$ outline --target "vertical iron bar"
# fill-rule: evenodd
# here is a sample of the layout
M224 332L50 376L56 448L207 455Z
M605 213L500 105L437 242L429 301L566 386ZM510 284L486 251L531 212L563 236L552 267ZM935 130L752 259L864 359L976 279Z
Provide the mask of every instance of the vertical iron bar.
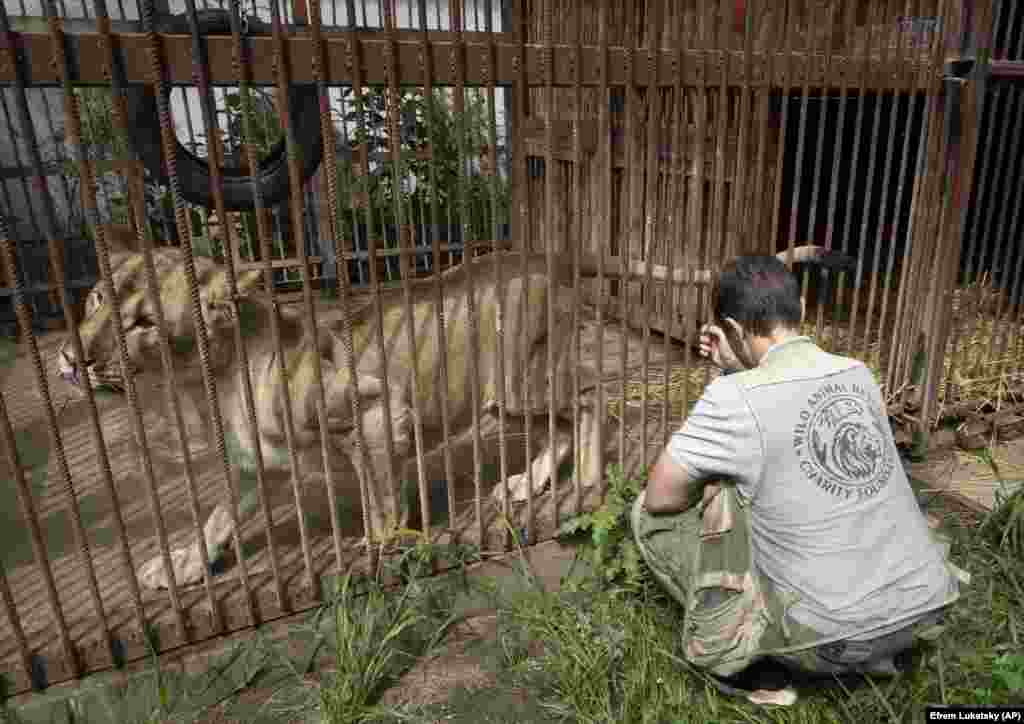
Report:
M780 135L776 161L774 198L772 206L772 222L770 230L771 252L775 252L779 241L780 231L786 143L788 136L790 95L790 86L793 75L793 37L795 33L796 15L796 0L785 0L782 66L777 77L780 89L781 111ZM791 241L787 249L786 266L792 270L792 257L793 249Z
M845 230L843 246L844 253L848 250L854 228L853 207L857 176L861 158L860 143L863 121L866 114L865 108L872 62L871 53L874 30L873 17L869 7L864 36L864 55L861 61L854 129L854 146L845 211ZM863 261L864 249L857 249L857 266L854 276L853 307L850 311L848 333L846 344L847 353L852 352L855 315L854 310L859 299L859 287L863 272ZM840 334L837 327L834 339L834 350L837 354L840 349Z
M165 68L162 56L162 41L155 29L155 11L153 0L145 0L143 25L149 46L152 84L157 103L168 182L172 193L186 276L190 290L193 321L200 353L201 369L220 459L227 486L230 492L231 469L224 437L224 427L216 390L216 383L210 368L209 340L202 312L199 286L190 239L190 222L186 217L185 203L181 194L176 163L176 136L166 91ZM259 619L249 583L248 573L241 547L241 538L237 523L236 509L228 510L233 532L233 542L250 620L255 624Z
M0 566L0 598L3 602L4 610L14 636L18 649L19 658L26 675L30 681L33 677L32 654L22 625L6 574L2 566ZM7 236L6 231L0 232L0 235ZM5 417L6 409L3 410ZM0 400L0 405L4 404Z
M659 75L660 36L662 13L662 0L650 0L647 7L648 21L647 44L649 85L647 89L647 163L645 200L646 210L645 248L644 255L646 262L645 278L641 293L644 315L642 362L641 437L641 470L647 469L648 461L648 419L651 331L651 319L654 291L652 282L659 210L657 196L659 192L660 164L658 146L662 109ZM672 291L673 285L667 282L665 288ZM666 337L670 336L669 330L665 330ZM666 174L666 182L671 175Z
M1011 91L1016 96L1015 111L1012 115L1014 119L1014 126L1011 135L1011 149L1009 156L1011 163L1016 164L1015 171L1004 177L1000 203L995 208L1005 210L1013 207L1015 216L1019 213L1020 203L1014 204L1013 199L1020 200L1024 194L1024 188L1021 184L1022 180L1021 137L1024 132L1022 101L1024 96L1020 88L1015 88ZM1011 262L1014 245L1007 242L1006 225L1008 213L1000 213L994 239L996 247L993 256L994 263L1005 245L1003 263L992 266L1001 272L1001 278L998 283L993 275L992 283L999 289L1002 285L1007 288L996 296L997 303L993 329L993 334L1002 337L998 322L1002 315L1002 302L1009 290L1009 276L1008 271ZM1004 348L1001 339L998 348L993 338L993 350ZM1015 193L1011 194L1011 178Z
M371 336L376 344L378 354L381 361L380 372L383 389L382 401L385 410L391 410L387 370L387 359L383 334L383 304L377 266L377 250L373 222L373 213L369 182L369 152L365 140L367 136L366 119L366 106L363 96L364 85L362 44L354 27L350 32L348 47L348 61L353 73L353 91L357 121L357 131L362 142L356 153L359 176L366 189L364 193L353 192L353 209L358 208L362 199L365 204L365 215L369 276L369 291L374 295L368 311L373 320ZM387 482L393 493L397 490L394 462L394 439L391 415L387 413L384 417L387 452ZM367 450L364 446L364 464L373 484L366 486L371 497L367 502L367 506L375 503L379 471L375 471ZM373 541L374 535L364 508L364 523L368 540ZM358 240L358 223L355 222L355 232ZM365 6L364 2L364 25L365 21Z
M70 637L68 626L58 596L52 568L48 559L40 525L32 498L32 492L22 467L4 396L0 392L0 432L3 436L6 454L16 485L17 495L22 514L28 527L34 555L44 583L47 601L53 621L56 625L61 647L72 672L76 677L82 672L76 648ZM21 285L15 266L14 242L10 236L5 219L0 214L0 243L3 247L4 263L7 269L8 283L14 291L14 303L20 329L29 341L38 368L42 365L34 338L31 334L31 318L25 303ZM0 7L0 17L5 17L2 7Z
M450 27L456 39L451 50L450 65L456 69L456 85L454 99L457 135L457 153L459 168L457 191L459 211L458 218L464 246L463 264L472 263L475 256L475 246L468 237L472 233L469 222L470 210L466 197L467 189L467 160L466 137L468 132L465 112L466 54L462 0L450 0L449 7ZM467 299L466 310L469 330L473 441L473 459L474 501L479 543L484 543L484 528L481 491L482 447L480 428L481 397L480 386L479 339L476 296L477 292L473 274L466 273ZM529 490L532 499L532 484Z
M850 322L850 336L848 342L848 353L852 355L854 351L854 339L857 334L857 325L860 302L859 296L864 281L861 271L865 265L864 258L867 254L868 228L871 215L871 202L875 193L873 181L878 157L882 110L885 97L885 88L876 88L874 94L875 104L872 126L867 177L865 208L861 223L858 260L857 284L854 293ZM881 232L875 247L871 252L871 279L868 294L868 306L865 324L862 352L862 359L869 361L871 318L874 309L874 298L877 291L878 264L880 259ZM884 21L887 16L891 16L894 0L888 0L878 7L883 16L880 20L879 56L883 67L887 67L892 43L891 34L886 32ZM885 198L884 190L888 185L888 173L890 169L891 151L891 144L887 144L885 170L882 177L883 192L880 211L883 219L885 212ZM896 95L894 91L893 98L893 107L895 107ZM896 125L891 122L891 129Z
M106 492L111 501L115 530L120 545L121 561L127 576L134 611L141 631L145 628L146 622L141 596L135 576L121 508L116 492L93 389L87 375L83 375L83 387L89 409L94 439ZM21 293L21 287L15 267L16 252L12 245L5 260L9 269L11 287L15 290L15 312L27 315L24 321L19 318L20 326L30 329L28 311ZM79 331L66 300L62 300L62 306L77 359L84 359ZM52 199L43 187L40 199L51 216L53 228L48 236L52 250L56 243L56 213L52 206ZM39 377L45 386L45 370L34 338L29 331L26 335ZM62 462L62 476L68 487L69 503L78 508L62 448L58 446L59 458ZM0 31L9 35L10 27L5 10L0 6ZM36 154L35 163L40 185L43 185L41 157L38 156L38 147L34 147ZM105 616L101 605L96 609L101 619L108 645L112 645L106 626ZM62 637L67 630L60 611L56 619ZM63 289L63 270L55 270L59 289ZM53 418L53 411L47 390L47 415ZM16 79L16 87L24 88L24 80L19 73ZM94 574L90 556L86 569L91 578ZM31 130L31 118L24 117L22 122ZM52 581L47 570L44 578L48 586ZM5 225L0 228L7 239L9 232ZM51 422L52 432L56 432L56 417ZM41 566L45 565L45 552L39 559ZM34 134L28 129L27 134L34 140ZM8 42L8 48L16 47ZM27 103L23 109L27 113ZM78 519L75 512L72 517Z
M385 26L387 41L385 57L385 68L390 98L385 110L389 120L389 138L392 158L394 205L394 218L399 239L400 261L408 343L412 366L410 377L414 439L417 467L423 532L429 536L431 521L424 455L422 413L420 407L420 363L415 331L417 320L416 310L413 304L411 275L416 268L416 257L411 254L415 248L414 231L409 250L405 248L406 227L401 196L401 159L402 155L400 125L401 101L397 45L395 29L398 6L391 6L391 0L381 0L388 3L385 7Z
M669 205L671 230L667 247L667 271L669 279L675 279L675 263L680 257L685 265L689 240L684 235L687 217L687 111L685 94L686 58L686 48L682 16L676 24L676 55L673 71L675 76L673 116L674 137L673 152L667 173L673 180L672 187L677 198ZM679 286L666 282L667 303L664 346L665 364L663 424L663 445L667 445L670 437L671 400L670 395L672 367L672 339L677 326L681 326L679 334L684 341L683 390L683 418L688 405L691 341L688 336L693 326L692 315L684 314L688 327L679 325L678 300L683 297L685 311L689 285Z
M490 187L492 224L492 235L495 247L492 251L493 257L496 295L495 312L496 344L499 352L495 355L496 368L494 372L498 422L499 450L499 475L503 493L504 514L507 518L508 494L508 458L506 420L507 388L505 320L506 316L506 288L504 278L504 252L499 248L500 234L498 192L500 177L497 156L496 86L495 81L497 57L493 25L493 0L486 0L485 28L488 38L488 42L483 71L488 101L489 163L492 176ZM450 515L454 517L454 507L450 507ZM425 9L421 14L425 22Z
M113 644L92 559L87 532L81 518L81 514L45 371L31 324L23 325L22 332L29 345L34 364L38 388L43 399L52 442L57 457L61 478L64 484L75 541L79 550L80 565L84 569L92 606L98 620L102 639L114 659ZM35 174L34 183L36 194L42 204L48 222L46 235L51 263L57 261L59 228L56 211L46 182L42 158L29 108L24 78L19 71L16 80L14 98L22 131ZM62 308L69 326L73 323L66 297L65 277L59 263L53 270ZM16 261L12 253L5 259L11 279L11 287L18 290ZM5 10L0 7L0 32L10 37L9 21ZM24 301L19 294L15 300L16 310ZM30 316L18 313L18 319L28 321ZM78 662L72 662L72 668L77 670Z
M525 460L526 468L524 474L527 485L526 512L526 541L534 541L535 514L533 497L532 454L532 427L529 416L531 405L529 365L526 331L530 312L529 297L531 284L528 272L528 259L532 250L529 214L529 190L530 184L529 161L525 146L526 122L529 98L526 69L526 0L518 0L514 3L515 13L514 25L517 40L518 56L517 64L519 71L515 108L516 120L511 133L516 137L518 159L515 166L520 175L518 181L513 175L513 188L519 188L519 230L522 253L520 259L521 293L519 315L520 320L517 358L520 362L521 386L521 404L525 422L524 428ZM505 508L507 512L508 504L506 496Z
M277 551L272 534L274 522L268 499L265 477L265 467L255 414L255 408L248 355L240 324L239 315L235 314L233 326L234 340L239 366L243 371L242 384L247 417L256 455L257 489L263 514L266 520L266 535L275 595L282 610L289 610L281 579ZM234 236L234 225L224 205L221 165L223 161L220 143L210 142L208 149L210 176L216 210L226 247L224 255L229 292L234 300L238 294L235 262L237 251ZM199 98L207 137L212 140L216 138L217 126L207 63L194 0L186 0L187 15L193 42L193 57L200 61L194 68L194 76L199 82ZM236 66L242 62L244 51L241 44L239 21L233 10L230 14L235 46L236 75L243 79L245 73ZM249 143L250 122L246 112L243 121L243 131ZM229 493L230 505L237 505L237 491ZM234 481L230 478L225 481L229 491L234 490ZM198 504L194 504L194 515L198 518ZM205 539L200 544L201 550L205 549ZM251 167L256 168L251 157ZM304 524L299 520L300 530Z
M912 74L912 78L902 78L903 84L910 88L907 98L907 127L904 137L902 154L898 173L897 190L894 205L894 221L886 270L885 289L878 327L878 335L880 351L879 366L883 370L885 389L891 392L892 378L895 356L893 349L882 344L885 325L892 288L896 241L900 238L899 234L901 211L911 147L913 143L913 135L910 131L915 117L920 88L921 74L915 67L920 55L916 50L916 43L911 35L910 49L910 57L905 57L906 66L901 69ZM905 292L903 286L897 279L897 305ZM898 90L894 102L894 113L893 130L898 118ZM911 14L911 1L905 0L905 17ZM905 269L910 261L905 250L901 266Z
M340 526L338 519L334 472L330 463L332 445L328 440L329 431L321 355L318 350L316 312L312 296L311 269L304 237L305 226L304 201L302 191L303 184L298 162L301 151L291 121L289 90L291 83L291 59L288 53L278 0L270 0L272 29L277 63L277 88L282 129L285 139L290 186L290 203L292 234L298 251L305 313L304 321L307 337L313 346L313 374L316 391L315 401L324 475L331 512L332 535L337 565L340 573L342 565ZM302 543L307 572L307 581L313 600L320 596L319 579L312 567L308 536L305 527L299 480L295 479L295 498L300 524L300 534L304 536ZM282 371L282 389L288 389L291 383ZM291 407L291 400L286 398L286 406ZM385 405L389 393L385 390Z
M605 453L606 443L605 432L608 415L604 376L605 308L604 296L607 290L605 271L606 252L610 251L613 232L610 221L612 217L614 157L610 111L611 94L609 84L609 7L611 0L599 0L599 65L600 87L598 94L600 132L598 136L600 147L596 153L594 167L600 167L604 183L597 184L600 190L600 198L598 202L597 223L600 231L595 250L593 236L589 240L589 253L596 253L597 263L597 294L596 313L597 321L596 360L597 400L595 414L597 428L596 441L597 449L592 451L597 460L596 466L602 473L601 490L597 491L599 499L604 500Z
M573 194L573 208L578 211L570 217L570 229L568 233L568 243L572 245L573 278L572 283L572 336L570 362L572 369L572 388L573 462L574 516L580 515L582 508L581 468L583 443L580 432L581 383L579 373L581 362L580 271L580 255L585 235L586 224L583 213L583 184L584 180L582 144L583 122L582 54L584 18L583 6L576 5L574 15L574 40L575 44L573 62L574 101L573 170L572 182ZM556 506L556 524L558 519L558 512Z
M737 231L736 236L737 247L730 251L734 254L744 254L748 245L749 229L747 222L750 211L749 196L749 152L751 125L753 50L753 13L752 0L743 6L743 55L741 95L739 112L735 171L730 192L730 207L729 217Z
M627 10L630 14L624 26L629 39L624 44L626 83L624 89L624 160L622 197L627 199L619 253L620 273L618 285L620 350L619 387L622 403L619 430L618 464L621 472L626 475L627 395L629 320L631 315L629 302L630 280L628 270L631 250L635 249L642 253L642 228L636 233L635 210L641 206L639 196L644 192L638 170L636 124L638 112L634 106L639 92L635 82L635 62L641 31L639 2L631 2Z
M437 189L437 164L432 160L428 165L431 190L431 208L433 276L435 319L438 355L437 363L441 390L449 390L447 343L445 326L444 295L440 239L441 217ZM428 148L433 159L436 131L433 114L430 109L438 101L434 86L434 70L432 44L428 34L426 0L418 0L421 35L421 56L423 60L424 95L427 100L428 111L425 115ZM437 397L440 408L443 437L443 454L449 512L449 521L454 521L456 515L454 493L454 474L452 458L448 397L447 392ZM504 435L504 409L502 396L499 411L501 435ZM496 264L500 267L500 255L495 254ZM502 479L507 482L507 472L502 472ZM504 375L502 385L500 394L504 396ZM503 305L504 299L500 297L498 305ZM499 360L504 364L503 355L498 355Z
M554 155L556 102L556 91L554 87L554 45L555 39L553 5L556 0L542 0L544 7L544 67L546 104L545 125L546 138L544 187L545 195L545 232L544 247L548 290L546 290L547 363L548 442L550 482L550 496L554 513L554 526L557 531L558 524L557 445L556 389L558 384L555 373L555 298L558 292L554 269L554 237L556 233L555 201L556 163Z
M803 163L805 147L808 110L811 81L817 59L814 37L816 32L816 19L812 4L807 2L804 7L806 24L805 43L806 62L802 71L804 75L798 124L796 157L794 168L794 185L790 217L788 246L789 250L794 247L796 238L803 177ZM802 296L806 297L809 281L809 270L805 268L802 274ZM814 241L815 230L809 219L807 238ZM812 180L812 197L817 189ZM808 214L813 218L813 202Z
M83 202L94 229L98 262L102 278L105 283L113 319L123 381L133 415L135 437L138 445L163 565L168 573L168 591L176 624L185 639L190 637L174 575L165 524L160 506L156 476L147 442L146 429L131 368L119 304L119 296L115 290L105 234L97 216L95 164L88 158L81 136L81 122L77 99L71 82L72 67L66 52L62 21L56 17L51 4L47 2L43 5L47 16L56 69L60 75L65 98L67 133L75 150L82 171L84 188Z

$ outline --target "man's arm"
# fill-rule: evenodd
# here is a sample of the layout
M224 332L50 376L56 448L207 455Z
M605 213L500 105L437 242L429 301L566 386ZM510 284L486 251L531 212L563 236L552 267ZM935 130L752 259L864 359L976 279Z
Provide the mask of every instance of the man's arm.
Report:
M661 454L651 473L646 488L644 506L648 513L657 514L679 513L688 510L701 500L704 485L702 481L693 479L686 467L675 461L667 448Z

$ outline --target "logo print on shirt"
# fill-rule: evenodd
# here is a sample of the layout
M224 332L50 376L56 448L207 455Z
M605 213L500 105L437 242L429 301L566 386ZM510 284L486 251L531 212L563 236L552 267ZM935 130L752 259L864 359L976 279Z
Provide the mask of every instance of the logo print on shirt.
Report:
M895 457L885 434L884 421L864 388L858 385L826 384L809 398L793 434L794 449L800 460L800 468L807 478L821 489L840 499L864 499L874 496L887 484L893 470Z

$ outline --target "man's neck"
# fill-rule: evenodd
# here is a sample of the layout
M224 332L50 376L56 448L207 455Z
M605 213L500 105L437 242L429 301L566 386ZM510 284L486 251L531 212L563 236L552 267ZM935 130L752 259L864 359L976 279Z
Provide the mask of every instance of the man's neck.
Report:
M750 343L750 350L753 355L755 361L759 364L770 349L775 345L792 339L801 336L799 330L790 330L779 328L769 336L752 336Z

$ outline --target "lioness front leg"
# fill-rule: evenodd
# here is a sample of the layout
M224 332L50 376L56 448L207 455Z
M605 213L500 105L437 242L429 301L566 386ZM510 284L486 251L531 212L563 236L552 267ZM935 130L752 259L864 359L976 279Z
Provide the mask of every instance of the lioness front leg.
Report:
M567 460L572 448L572 437L560 429L554 441L548 441L541 452L531 463L532 487L532 494L536 495L544 489L550 480L554 479L563 463ZM512 502L524 502L530 494L530 487L527 472L508 476L508 491ZM504 485L499 482L493 490L492 495L497 502L501 503L504 498ZM552 451L554 451L554 461L552 465Z
M211 566L219 561L230 542L234 531L228 506L222 503L213 510L203 528L203 537L206 543L208 559ZM187 546L169 551L176 586L186 586L201 582L206 572L203 569L199 540L195 540ZM141 585L153 589L169 588L169 580L162 555L157 555L138 568L138 579ZM243 495L240 500L237 520L241 522L254 512L258 505L258 493L254 490Z

